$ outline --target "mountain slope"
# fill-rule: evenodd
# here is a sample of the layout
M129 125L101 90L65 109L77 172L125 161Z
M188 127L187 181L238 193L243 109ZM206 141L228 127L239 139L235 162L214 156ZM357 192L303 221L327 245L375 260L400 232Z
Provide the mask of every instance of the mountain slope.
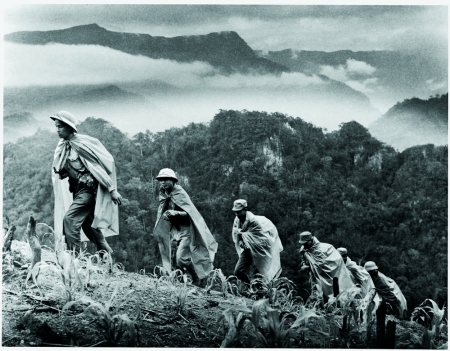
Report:
M379 119L369 125L369 131L377 138L391 145L400 150L403 150L411 146L431 143L437 145L448 145L448 92L447 94L425 100L415 98L407 100L397 104Z
M193 36L181 36L170 38L145 34L123 33L110 31L95 24L72 27L64 30L41 31L25 31L8 34L4 36L4 40L17 43L36 45L43 45L51 43L58 43L70 45L100 45L134 55L141 55L156 59L169 59L183 62L204 61L229 73L234 71L245 72L257 71L263 73L278 73L290 71L286 67L257 56L254 52L236 32L232 31Z
M170 167L176 171L181 184L187 191L215 237L219 247L213 264L226 275L232 275L237 257L230 233L233 216L231 209L233 201L238 198L247 199L253 213L268 217L277 227L284 249L281 255L283 275L295 283L299 294L306 300L309 287L307 274L299 273L298 233L308 229L322 241L338 247L346 247L356 263L374 260L383 272L399 284L411 308L430 297L441 305L447 298L447 234L448 218L446 193L448 160L447 148L428 145L408 149L401 154L371 136L367 129L355 122L344 123L338 131L327 133L304 120L277 113L223 110L208 124L191 124L182 128L174 128L158 133L143 131L130 138L105 120L88 118L79 125L79 132L98 138L113 155L117 166L118 188L124 199L119 215L121 235L108 240L115 253L115 258L130 271L145 270L150 273L160 261L157 244L151 234L154 227L158 205L158 183L154 178L161 168ZM50 167L54 149L59 139L55 133L41 130L33 136L4 146L4 160L3 203L4 213L17 228L17 233L23 233L30 213L34 213L39 222L53 224L53 205Z
M133 106L147 104L151 104L148 99L137 93L132 93L113 85L72 86L44 87L4 88L4 124L3 143L13 142L23 136L31 136L38 128L54 130L53 122L47 117L52 113L62 110L69 110L81 119L87 116L97 115L101 111L107 112L111 110L117 110L117 106L132 111ZM79 111L82 106L83 110Z

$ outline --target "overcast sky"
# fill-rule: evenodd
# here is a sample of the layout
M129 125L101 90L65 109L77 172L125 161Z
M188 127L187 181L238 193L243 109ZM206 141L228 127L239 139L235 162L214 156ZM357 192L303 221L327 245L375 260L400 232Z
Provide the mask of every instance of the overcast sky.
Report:
M15 5L8 5L3 8L4 12L3 30L5 34L16 31L61 29L83 24L96 23L110 30L127 32L142 33L158 36L198 35L218 31L234 30L255 50L280 50L285 49L331 51L346 49L353 50L401 50L426 51L433 50L435 54L446 58L448 47L448 7L437 4L430 6L407 5L373 6L342 5L336 6L314 5L297 5L301 2L288 2L295 5L190 5L186 4L168 5L137 4L133 5L109 4L65 5L61 4Z
M274 51L286 49L327 51L346 50L360 51L383 50L409 51L415 55L421 57L424 64L429 63L441 68L443 76L427 77L422 99L446 89L448 60L448 6L390 5L367 6L343 5L336 6L314 5L293 5L287 5L165 5L137 4L133 5L105 4L66 5L60 4L27 4L3 6L3 34L19 31L44 31L94 23L112 31L139 33L167 37L206 34L219 31L235 31L255 50ZM211 89L245 89L250 92L257 88L278 90L289 89L295 92L308 86L317 87L324 83L321 78L294 72L277 77L268 75L252 76L236 74L229 76L212 75L215 68L204 62L182 63L169 60L154 60L140 56L134 56L99 46L71 46L58 44L46 46L3 43L4 74L3 79L4 86L14 86L82 84L115 84L150 79L166 83L187 91L201 87ZM413 97L400 91L395 95L377 82L373 75L376 69L365 62L349 60L344 66L323 66L321 73L367 95L374 106L384 113L397 102ZM297 105L289 109L286 102L273 106L266 106L263 101L254 106L254 96L249 95L247 100L237 107L233 105L225 107L230 108L274 110L296 116L305 116L304 110ZM224 98L219 96L204 119L209 120L217 110L224 107ZM338 122L318 124L329 129L335 128ZM172 101L164 104L167 113L172 111L174 105ZM369 117L357 121L367 126L370 121ZM189 102L187 106L196 112L196 107ZM201 104L213 98L205 97Z

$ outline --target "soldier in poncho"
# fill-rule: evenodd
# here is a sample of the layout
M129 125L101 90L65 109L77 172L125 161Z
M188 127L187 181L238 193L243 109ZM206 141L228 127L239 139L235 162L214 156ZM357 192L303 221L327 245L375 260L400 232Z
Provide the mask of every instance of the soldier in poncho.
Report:
M299 242L302 246L300 250L301 262L301 271L310 271L310 275L312 294L318 293L321 297L322 294L328 298L333 297L333 278L338 277L339 291L341 292L354 286L341 255L332 245L326 243L322 243L309 232L301 232Z
M247 272L253 263L258 273L262 275L270 281L281 273L280 253L283 249L276 227L267 217L255 215L247 209L247 200L240 199L235 201L232 210L236 216L233 225L232 236L239 259L235 268L234 275L243 282L249 284L250 282Z
M404 318L407 311L407 304L406 300L399 287L394 280L386 276L382 273L378 271L378 267L376 265L373 261L369 261L365 263L364 267L370 275L372 280L375 287L376 292L382 300L386 302L391 306L393 314L399 318Z
M175 240L178 244L176 255L176 265L185 272L187 276L191 276L194 284L198 284L200 279L204 279L213 269L214 256L217 251L217 243L212 235L203 218L194 205L186 192L181 186L177 184L178 180L173 170L168 168L161 169L156 179L160 181L159 205L154 232L154 236L158 243L162 259L163 268L170 273L172 268L171 255L171 242Z
M76 119L72 114L66 111L61 111L49 117L54 120L58 135L60 139L54 154L52 183L54 187L55 205L54 227L56 233L63 233L68 249L77 251L81 250L80 242L89 240L95 244L98 251L111 253L112 251L105 238L106 237L119 234L118 221L118 209L116 205L121 205L122 199L116 188L116 177L114 159L98 139L89 136L77 133Z
M370 290L374 288L372 280L368 272L363 267L358 265L348 257L347 249L342 247L337 249L341 256L345 264L351 278L353 282L357 287L361 288L361 297L365 297Z

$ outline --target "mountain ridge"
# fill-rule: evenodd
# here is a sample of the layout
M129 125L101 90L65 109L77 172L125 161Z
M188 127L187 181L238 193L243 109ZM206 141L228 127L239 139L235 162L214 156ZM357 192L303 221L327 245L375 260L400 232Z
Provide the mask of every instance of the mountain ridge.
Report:
M204 35L178 36L170 38L161 36L152 36L148 34L114 32L106 29L94 23L95 24L82 25L59 30L41 31L23 31L6 34L4 40L17 43L35 45L45 45L51 43L58 43L72 45L100 45L134 55L141 55L156 59L172 59L182 62L205 61L221 69L226 73L237 71L250 72L254 70L265 73L274 73L289 72L288 68L263 58L258 57L242 38L234 31L215 32Z
M448 145L448 93L440 96L431 97L427 100L417 98L407 99L396 104L377 120L370 124L368 128L371 134L378 139L391 145L399 149L405 149L417 145L431 143L438 145Z

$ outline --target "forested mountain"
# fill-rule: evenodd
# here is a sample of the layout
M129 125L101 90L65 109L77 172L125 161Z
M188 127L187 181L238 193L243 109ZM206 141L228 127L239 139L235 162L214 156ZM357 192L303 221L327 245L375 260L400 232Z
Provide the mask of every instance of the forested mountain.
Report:
M431 97L427 100L424 100L416 98L405 100L396 104L385 114L369 126L370 132L380 140L389 144L400 150L403 150L414 145L430 143L438 145L448 145L448 93L440 96Z
M236 71L247 72L254 70L260 73L275 73L288 72L288 68L266 59L258 57L242 38L234 31L214 33L203 35L181 36L170 38L145 34L113 32L94 24L76 26L62 30L19 32L11 33L4 36L5 41L25 44L38 45L43 45L51 43L58 43L70 45L98 45L110 48L134 55L141 55L156 59L169 59L182 62L205 61L228 72Z
M298 235L299 231L310 230L321 241L348 248L350 258L360 264L373 259L383 273L397 281L407 299L410 311L426 298L431 298L441 306L447 299L448 152L447 146L421 145L399 153L371 136L367 129L355 122L343 123L338 131L328 133L300 119L277 113L223 110L208 124L191 124L182 128L173 128L160 133L142 132L130 138L109 123L100 119L88 118L79 126L79 132L99 138L115 157L118 177L118 189L125 199L120 211L120 235L109 240L115 252L115 259L131 271L142 269L151 271L160 261L157 245L152 236L158 202L158 182L153 179L161 168L170 167L177 172L182 186L187 190L219 244L214 266L231 275L238 257L231 239L231 228L234 216L231 210L233 201L238 198L247 198L251 212L269 217L277 226L284 249L281 255L283 275L294 281L300 295L305 296L308 286L307 275L299 272ZM30 213L34 213L38 221L53 225L53 200L51 178L51 162L58 139L56 133L40 130L35 135L4 145L4 215L19 227L16 233L23 233Z

